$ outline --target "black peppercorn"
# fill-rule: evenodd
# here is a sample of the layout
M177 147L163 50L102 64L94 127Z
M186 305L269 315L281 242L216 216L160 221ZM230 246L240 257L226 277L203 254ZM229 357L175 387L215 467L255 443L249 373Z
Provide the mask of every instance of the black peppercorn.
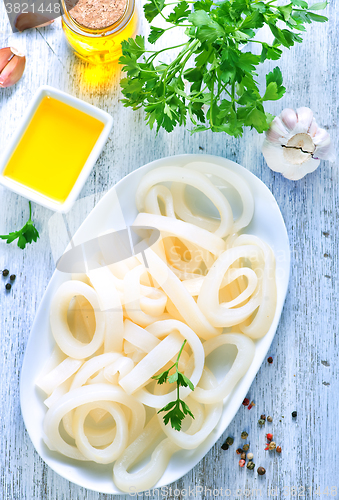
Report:
M250 446L248 445L250 444L245 444L243 447L243 451L246 451L244 452L248 451Z
M8 276L9 272L9 270L5 269L2 271L2 275L5 277Z
M236 451L237 454L242 454L243 452L242 448L238 448Z
M229 448L229 446L227 442L226 442L222 444L221 448L224 450L228 450Z
M270 355L270 358L269 356L267 360L269 364L272 364L273 363L273 359Z
M253 461L249 461L247 464L247 468L250 470L253 470L255 467L255 465Z
M241 454L241 459L244 460L246 459L246 453L244 452L242 453Z
M246 439L248 437L248 433L245 431L244 430L241 434L241 438L244 439Z
M228 438L227 436L226 442L229 446L233 445L234 441L234 438L233 438L229 436Z
M16 275L15 274L11 274L13 275L10 275L10 280L13 281L16 279Z
M260 419L265 420L266 420L266 417L263 413L260 418Z
M292 413L292 417L295 418L297 417L297 411L293 411Z
M262 467L258 467L257 472L259 475L264 475L266 472L266 470Z
M9 283L8 282L5 286L6 290L8 290L8 292L11 288L11 284Z

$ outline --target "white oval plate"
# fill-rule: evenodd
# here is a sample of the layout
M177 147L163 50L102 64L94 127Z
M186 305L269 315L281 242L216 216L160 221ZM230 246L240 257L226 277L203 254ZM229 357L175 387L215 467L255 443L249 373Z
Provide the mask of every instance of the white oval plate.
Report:
M155 487L160 487L176 481L188 472L200 461L226 429L232 420L246 395L268 351L276 331L286 296L290 269L290 255L288 235L282 216L273 195L259 179L246 169L224 158L207 155L180 155L154 161L134 171L121 180L104 196L82 224L75 236L76 242L89 240L108 230L121 229L121 209L127 225L131 225L137 215L137 211L134 200L137 187L142 177L149 171L161 166L183 166L192 161L207 161L230 168L242 176L248 183L253 193L255 201L255 210L254 217L246 232L260 237L272 247L276 255L277 267L277 309L271 328L264 338L256 341L255 357L248 371L225 401L222 416L218 425L201 446L194 450L183 450L176 453L172 458L162 478ZM90 462L77 462L49 450L43 442L43 421L46 409L43 403L44 395L34 384L46 360L52 351L54 344L49 323L49 310L52 297L61 283L67 280L70 276L55 270L39 307L28 342L21 373L20 386L20 397L22 413L27 430L37 451L45 462L56 472L70 481L89 489L108 494L118 494L122 493L114 484L112 478L112 465L100 465ZM223 362L229 367L232 360L223 358ZM236 197L232 202L237 204ZM239 206L234 209L239 210Z

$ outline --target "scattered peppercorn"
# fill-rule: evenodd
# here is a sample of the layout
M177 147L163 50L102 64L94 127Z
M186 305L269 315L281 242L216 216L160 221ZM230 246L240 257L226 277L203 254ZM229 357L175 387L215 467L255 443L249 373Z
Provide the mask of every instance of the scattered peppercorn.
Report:
M241 434L241 438L244 439L246 439L248 437L248 433L245 431L244 430Z
M268 433L266 436L266 437L268 441L272 441L273 437L273 434L272 433Z
M244 467L245 465L245 461L246 460L243 459L239 460L239 465L240 467Z
M245 444L243 447L243 451L246 451L244 452L248 451L250 446L248 445L250 444Z
M266 452L269 448L269 443L267 443L265 449Z
M248 453L247 455L247 459L250 460L252 460L254 456L253 453Z
M233 445L234 441L234 438L230 437L227 437L226 441L225 441L229 446Z
M248 409L249 411L252 407L256 406L255 405L254 401L250 401L252 402L248 405Z
M266 420L266 417L263 413L260 418L260 419L265 420Z
M273 362L273 358L270 356L267 360L269 364L272 364Z
M269 451L271 451L275 449L276 447L276 443L273 441L271 441L268 447Z
M258 467L257 472L259 475L264 475L266 472L266 470L262 467Z
M273 420L272 416L268 416L267 419L268 422L272 422Z
M224 450L228 450L229 448L229 446L226 442L222 444L221 448Z
M250 402L248 398L246 398L244 399L242 404L245 406L249 406L248 405Z
M244 453L243 452L242 448L238 448L236 451L237 455L238 454Z
M264 420L260 418L258 421L258 423L261 427L265 424L265 420Z
M292 417L295 418L297 417L297 411L293 411L292 413Z
M16 279L16 275L15 274L11 274L13 275L10 275L10 280L13 281Z
M246 458L246 453L244 452L242 453L241 454L241 459L245 460Z
M247 464L247 467L249 470L253 470L255 468L255 464L251 461L250 460Z
M9 283L8 282L5 286L6 290L8 290L8 292L11 288L11 284Z
M277 453L281 453L282 450L280 446L277 446L276 451Z
M9 272L9 270L5 269L2 271L2 275L5 277L8 276Z

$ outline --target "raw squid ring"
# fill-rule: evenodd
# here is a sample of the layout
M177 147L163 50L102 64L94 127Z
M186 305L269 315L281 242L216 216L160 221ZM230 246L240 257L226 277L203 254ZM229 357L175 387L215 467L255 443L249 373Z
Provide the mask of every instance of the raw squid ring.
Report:
M185 168L200 172L206 175L211 174L227 182L236 189L240 196L243 207L242 215L234 222L232 231L237 232L248 225L252 219L254 211L254 201L252 193L247 183L232 170L226 167L217 165L209 162L194 162L185 165ZM173 183L171 189L175 211L182 220L192 223L211 231L218 226L215 219L208 217L193 215L185 201L185 186L182 184ZM227 161L231 165L235 165L232 161Z
M169 166L158 168L147 173L142 179L137 189L136 196L136 205L139 212L142 212L145 208L145 199L148 192L155 185L164 182L177 182L187 184L196 188L206 195L219 211L221 221L215 232L216 235L222 238L229 234L233 225L233 214L229 202L219 190L206 176L198 172L182 167L173 167Z
M85 404L77 407L74 412L73 421L72 426L76 444L81 453L89 460L95 461L97 463L106 464L111 463L117 459L124 451L128 443L128 424L124 412L117 404L109 401L100 401L98 402ZM97 408L101 408L111 414L116 424L116 430L113 442L103 449L96 448L91 445L85 433L84 428L85 420L90 411Z
M150 489L156 484L163 474L173 453L180 448L167 438L163 439L156 447L152 454L149 462L139 470L133 473L129 473L128 470L146 450L158 440L162 433L156 414L150 421L136 440L129 445L122 455L115 463L113 469L113 479L115 484L124 492L131 493L131 487L136 492Z
M108 384L96 384L94 385L82 386L67 393L60 398L47 412L44 421L44 439L47 445L51 450L55 450L71 458L79 460L89 460L76 447L65 442L60 433L59 426L61 421L66 414L81 405L101 401L110 401L122 404L131 409L132 413L131 422L129 428L129 442L131 442L141 433L145 423L146 415L144 406L137 401L133 397L129 396L119 387L114 387Z
M256 294L250 298L248 302L241 306L234 309L230 309L224 304L219 304L219 291L226 271L230 270L230 266L237 260L241 258L248 258L258 261L262 258L262 251L258 246L250 245L239 246L225 251L212 266L202 284L197 303L201 310L213 326L218 327L228 327L239 324L249 317L260 305L260 297ZM253 285L250 280L248 287L254 290ZM253 275L248 273L248 277L253 280Z
M237 383L248 370L252 362L255 351L255 345L251 339L242 334L223 334L213 339L208 340L204 344L204 349L206 357L215 349L225 344L235 345L238 351L237 355L230 369L221 382L216 387L207 390L197 386L191 396L192 398L201 403L210 404L216 403L224 400L231 392Z
M97 294L89 285L79 281L67 281L60 286L53 298L50 315L50 322L53 335L56 342L62 351L69 356L76 359L83 359L88 357L95 353L104 342L105 330L106 323L104 313L100 310L100 306ZM91 305L95 314L96 328L92 339L87 345L74 338L69 328L67 320L67 315L69 304L72 298L78 295L81 295L86 298Z

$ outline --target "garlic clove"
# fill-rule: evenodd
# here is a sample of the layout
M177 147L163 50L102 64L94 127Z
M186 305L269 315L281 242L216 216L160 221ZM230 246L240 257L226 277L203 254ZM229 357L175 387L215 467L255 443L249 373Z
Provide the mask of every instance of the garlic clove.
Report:
M296 114L297 112L298 122L294 130L293 131L294 134L299 133L307 133L309 130L312 123L313 117L313 112L310 108L306 107L302 107L297 109Z
M316 134L319 128L317 124L315 119L313 118L312 122L309 128L308 133L311 137L314 137Z
M13 54L10 48L8 47L0 49L0 73L8 63L13 56Z
M266 136L269 141L273 142L280 143L281 138L282 138L288 134L288 131L279 117L275 117L269 129L266 133Z
M281 112L280 117L283 123L288 130L291 131L296 127L298 120L297 114L294 110L290 108L286 108Z
M322 159L327 160L332 162L336 160L336 156L333 143L331 141L329 133L325 129L319 128L317 133L313 139L314 144L316 145L315 151L313 156L318 159Z
M25 68L26 59L25 56L12 47L8 48L8 47L0 50L0 88L6 88L11 86L18 82L22 76Z

